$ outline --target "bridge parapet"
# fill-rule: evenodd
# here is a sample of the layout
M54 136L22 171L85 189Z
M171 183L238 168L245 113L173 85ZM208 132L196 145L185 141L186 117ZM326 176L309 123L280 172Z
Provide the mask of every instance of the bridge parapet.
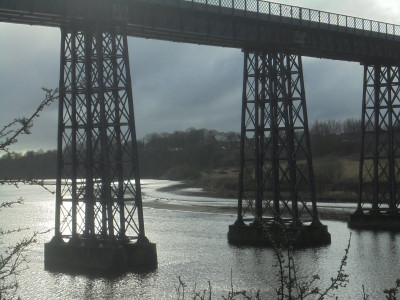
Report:
M400 25L386 23L333 13L272 2L255 0L87 0L1 0L0 5L0 22L9 22L36 25L64 27L100 26L105 30L125 31L127 35L189 43L248 49L256 51L283 52L306 56L361 62L365 64L378 63L392 65L400 65Z
M190 6L195 9L207 10L218 8L221 10L228 8L232 15L247 15L248 12L250 18L255 13L258 18L265 19L266 16L275 21L279 21L283 23L287 23L306 26L318 26L327 27L333 30L343 31L370 36L378 36L383 38L400 40L400 25L393 24L340 14L273 2L258 0L134 0L139 1L149 2L179 6ZM113 6L112 14L117 16L119 21L124 20L128 12L129 1L112 1L104 0L98 1L102 5L108 4ZM35 8L39 8L41 2L48 2L47 0L43 1L32 1L24 2L10 9L9 13L19 7L20 12L28 9L33 15ZM53 5L64 4L65 7L66 2L62 0L58 1L52 1ZM10 15L8 20L12 21L13 17ZM6 3L3 8L7 7L7 1L2 1ZM7 21L3 17L1 21ZM17 3L21 1L13 1Z
M334 13L306 8L267 1L255 0L173 0L178 6L180 2L190 3L198 9L208 10L210 6L222 8L231 8L231 14L236 15L241 12L248 13L256 13L258 17L263 19L267 16L275 21L279 21L285 23L307 26L320 26L334 30L342 31L369 36L377 36L390 39L400 40L400 25L393 24L366 19ZM149 0L157 2L166 2L169 0ZM203 6L198 6L198 4L203 4Z

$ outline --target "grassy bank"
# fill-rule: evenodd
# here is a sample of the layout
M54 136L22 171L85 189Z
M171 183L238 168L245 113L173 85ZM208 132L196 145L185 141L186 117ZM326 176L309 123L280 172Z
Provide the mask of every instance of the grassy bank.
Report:
M318 201L327 202L357 202L358 179L359 163L357 157L351 156L336 158L327 156L314 159L313 165L315 181L316 195ZM222 197L236 198L238 193L239 172L239 168L217 168L198 173L194 178L188 180L191 185L203 188L204 190L212 192Z

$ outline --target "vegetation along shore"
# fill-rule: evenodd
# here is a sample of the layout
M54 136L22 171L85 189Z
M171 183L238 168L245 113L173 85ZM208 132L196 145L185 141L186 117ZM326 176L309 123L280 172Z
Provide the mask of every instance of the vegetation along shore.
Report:
M214 195L231 198L237 198L239 165L240 139L240 134L235 132L220 132L213 130L191 128L184 131L178 131L171 133L153 133L138 141L138 148L141 174L141 178L166 179L183 181L192 186L200 187ZM359 120L348 119L341 121L331 120L314 122L310 126L310 132L317 201L322 202L356 202L357 198L359 158L361 124ZM0 159L0 179L47 179L56 177L56 150L41 151L29 151L23 154L5 154Z

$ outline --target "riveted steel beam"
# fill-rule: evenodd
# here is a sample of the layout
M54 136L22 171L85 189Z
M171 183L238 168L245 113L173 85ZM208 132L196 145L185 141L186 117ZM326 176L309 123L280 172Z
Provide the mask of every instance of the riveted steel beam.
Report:
M262 220L280 221L297 224L319 224L317 212L307 116L301 57L289 54L256 52L245 51L244 86L243 93L240 172L238 211L238 218L237 225L243 223L246 219L255 221Z
M173 0L138 0L134 1L118 0L88 0L84 1L76 0L46 0L2 0L0 4L0 22L7 22L57 27L70 26L80 26L89 23L101 25L104 30L117 30L125 28L127 34L133 36L181 42L247 49L268 52L282 52L306 56L352 61L367 63L371 61L386 64L398 64L400 60L400 26L309 9L284 5L267 1L243 0L223 1L213 0L209 1Z
M144 231L141 192L133 108L126 34L113 31L106 31L88 26L82 30L66 27L62 29L59 115L56 208L56 236L66 239L93 240L103 243L113 240L126 242L130 240L147 241Z

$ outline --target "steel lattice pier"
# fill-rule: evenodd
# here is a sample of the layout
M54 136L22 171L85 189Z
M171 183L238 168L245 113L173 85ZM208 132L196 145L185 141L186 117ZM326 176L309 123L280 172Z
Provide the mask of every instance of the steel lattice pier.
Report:
M262 233L252 234L249 230L257 231L260 226L267 226L271 232L273 226L285 224L286 228L292 228L294 236L292 242L297 245L302 243L312 245L330 243L330 236L325 226L320 223L317 213L312 162L301 57L296 55L245 51L242 112L241 145L240 170L238 208L238 216L235 225L230 226L228 237L231 243L254 244L269 244ZM277 230L275 238L282 239L283 231Z
M122 245L132 247L131 241L153 249L155 255L155 245L150 243L145 236L139 171L130 72L126 34L98 29L79 30L62 28L58 141L55 234L52 244L62 244L67 240L71 250L75 246L104 248L104 246L117 249ZM112 264L106 268L116 269L120 268ZM80 261L81 266L85 266L85 261Z
M364 86L362 110L362 140L359 175L359 198L357 210L350 218L349 226L355 228L382 229L400 231L400 219L399 215L400 195L398 189L400 181L400 81L400 71L398 66L373 64L364 66Z

